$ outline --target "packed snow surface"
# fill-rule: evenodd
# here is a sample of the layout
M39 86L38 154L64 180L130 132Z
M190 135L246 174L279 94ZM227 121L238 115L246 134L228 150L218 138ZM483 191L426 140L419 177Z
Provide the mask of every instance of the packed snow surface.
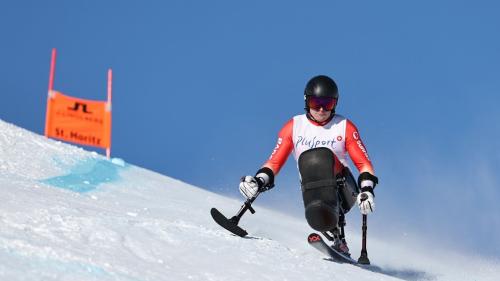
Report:
M366 268L332 262L307 244L306 237L311 231L303 219L291 217L255 204L256 214L245 214L240 223L250 234L247 238L236 237L214 223L209 214L211 208L216 207L227 216L233 216L238 211L243 200L225 197L179 181L126 163L119 159L107 160L101 156L27 131L0 120L0 280L128 280L133 281L160 280L365 280L499 280L500 268L498 261L436 250L433 244L411 243L397 243L369 237L368 246L369 256L374 266ZM351 251L356 259L359 255L359 230L348 229Z

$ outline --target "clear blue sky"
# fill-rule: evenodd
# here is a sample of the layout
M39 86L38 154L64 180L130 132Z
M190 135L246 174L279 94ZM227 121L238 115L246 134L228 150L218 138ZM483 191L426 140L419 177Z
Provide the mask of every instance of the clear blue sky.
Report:
M0 118L43 135L50 54L52 47L58 49L55 89L81 98L106 99L106 71L110 66L114 71L113 131L112 155L133 163L211 190L235 195L239 177L256 171L273 150L278 130L292 116L303 112L303 88L309 78L318 74L331 75L341 88L338 112L350 118L360 129L381 182L377 192L378 215L372 217L374 231L385 232L403 240L407 230L418 229L430 237L450 237L454 246L497 257L500 250L500 175L500 151L497 142L500 136L500 115L497 108L500 103L500 4L496 1L392 1L1 1L0 6L0 89L2 98ZM295 162L291 159L277 179L277 188L261 200L295 206L290 211L302 213Z

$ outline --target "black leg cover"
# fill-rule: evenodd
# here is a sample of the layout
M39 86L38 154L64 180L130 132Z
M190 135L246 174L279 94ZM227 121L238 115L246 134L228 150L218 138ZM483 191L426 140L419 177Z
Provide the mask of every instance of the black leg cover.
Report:
M309 225L314 229L321 232L328 231L336 227L339 215L339 209L337 197L337 191L336 180L334 174L334 155L332 151L327 148L315 148L302 153L298 161L305 211L305 216Z
M355 179L350 171L347 167L344 167L342 171L338 176L339 178L337 182L337 185L341 199L341 205L344 214L348 213L353 206L356 201L358 195L360 191Z

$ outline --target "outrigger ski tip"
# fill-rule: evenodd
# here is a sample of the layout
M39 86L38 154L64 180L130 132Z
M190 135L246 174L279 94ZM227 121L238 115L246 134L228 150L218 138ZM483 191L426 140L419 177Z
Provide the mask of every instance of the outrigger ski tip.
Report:
M234 217L231 219L226 218L223 214L219 212L216 208L212 208L211 211L211 215L215 222L221 226L222 227L234 234L241 237L245 237L248 233L243 229L237 225L237 221Z
M239 221L248 209L253 215L255 212L251 205L260 193L259 191L255 196L246 200L241 207L237 214L230 219L227 218L220 212L215 208L211 208L211 215L215 222L224 228L237 236L244 237L248 234L245 230L238 226Z

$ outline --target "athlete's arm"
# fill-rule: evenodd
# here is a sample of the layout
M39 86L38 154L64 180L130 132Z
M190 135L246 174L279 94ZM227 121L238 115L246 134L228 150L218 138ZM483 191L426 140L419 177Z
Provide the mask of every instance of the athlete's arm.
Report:
M292 137L293 133L293 118L285 124L278 134L278 138L277 143L270 157L263 166L263 168L268 168L273 171L274 175L278 174L278 173L285 163L288 157L293 149L293 141Z
M350 120L347 120L345 138L346 136L346 149L350 156L354 164L360 173L367 172L373 175L375 175L373 167L368 155L366 148L362 141L357 128Z
M290 153L293 149L293 142L292 138L293 130L293 119L289 120L279 132L277 144L270 157L256 173L254 177L251 176L243 177L239 188L243 195L248 198L253 197L257 191L263 192L273 187L275 175L278 173L286 161Z
M362 141L358 131L355 125L351 121L347 120L346 131L346 148L353 162L359 171L360 173L358 177L358 185L362 192L358 194L357 201L358 206L362 214L366 215L367 214L373 212L375 206L374 201L374 189L378 182L378 178L375 176L373 167L368 155L366 148Z

